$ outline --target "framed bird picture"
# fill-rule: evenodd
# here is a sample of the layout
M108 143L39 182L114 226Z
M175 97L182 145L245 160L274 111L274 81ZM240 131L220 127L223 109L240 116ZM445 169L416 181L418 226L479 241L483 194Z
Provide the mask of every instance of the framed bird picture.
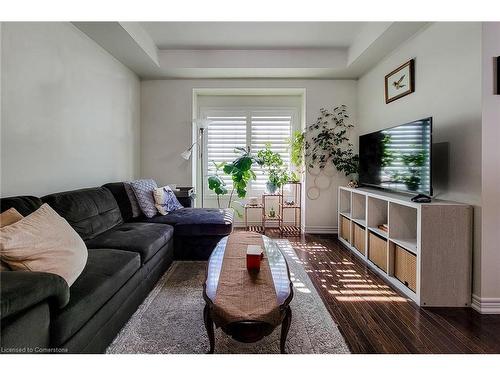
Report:
M414 67L414 59L412 59L385 76L385 99L387 104L411 93L415 92Z

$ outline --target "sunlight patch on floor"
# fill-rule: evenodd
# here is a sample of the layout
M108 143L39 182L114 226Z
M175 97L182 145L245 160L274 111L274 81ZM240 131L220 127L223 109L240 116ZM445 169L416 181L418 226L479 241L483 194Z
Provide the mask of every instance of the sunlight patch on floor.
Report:
M402 297L394 297L372 296L364 296L360 297L354 296L343 296L341 297L337 297L335 298L339 301L346 302L364 302L368 301L379 302L407 302L407 299L406 299Z
M290 272L290 279L293 284L295 290L301 293L305 293L307 294L311 293L311 290L297 277L296 277L294 273Z
M317 254L331 251L328 247L316 242L305 244L301 242L291 242L286 239L278 239L277 242L281 249L294 261L305 266L307 272L319 276L320 287L337 300L344 302L407 302L408 299L400 296L387 285L379 283L369 278L369 274L365 272L360 273L354 268L355 262L343 256L341 261L322 260L318 259ZM302 293L309 293L311 292L302 281L292 277L295 290ZM296 255L300 252L304 253L307 260L303 261ZM312 261L316 268L311 269L310 262Z

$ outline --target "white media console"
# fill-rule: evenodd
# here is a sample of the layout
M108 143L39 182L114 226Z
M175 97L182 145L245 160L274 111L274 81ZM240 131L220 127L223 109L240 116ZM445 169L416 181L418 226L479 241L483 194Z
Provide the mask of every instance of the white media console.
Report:
M470 306L471 298L472 220L472 207L464 204L433 199L432 203L413 203L409 196L373 189L340 187L338 191L338 208L339 240L363 261L392 285L421 306L463 307Z

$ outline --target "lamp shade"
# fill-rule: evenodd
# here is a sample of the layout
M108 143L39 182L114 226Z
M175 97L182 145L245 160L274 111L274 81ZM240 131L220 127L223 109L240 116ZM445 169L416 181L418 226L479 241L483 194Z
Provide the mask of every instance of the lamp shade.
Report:
M204 129L208 127L210 125L211 121L212 120L204 119L193 119L193 123L200 129Z
M190 148L191 149L187 149L181 153L181 157L186 160L189 160L191 156L192 152L192 149Z

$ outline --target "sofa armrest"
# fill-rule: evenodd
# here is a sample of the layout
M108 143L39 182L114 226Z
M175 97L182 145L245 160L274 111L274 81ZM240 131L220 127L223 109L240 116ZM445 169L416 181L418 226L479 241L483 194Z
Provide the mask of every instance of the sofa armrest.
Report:
M54 306L60 308L64 307L69 301L70 294L68 285L63 278L55 274L40 272L18 271L6 271L0 273L0 289L1 317L2 319L15 314L35 305L45 300L49 300L49 303Z

